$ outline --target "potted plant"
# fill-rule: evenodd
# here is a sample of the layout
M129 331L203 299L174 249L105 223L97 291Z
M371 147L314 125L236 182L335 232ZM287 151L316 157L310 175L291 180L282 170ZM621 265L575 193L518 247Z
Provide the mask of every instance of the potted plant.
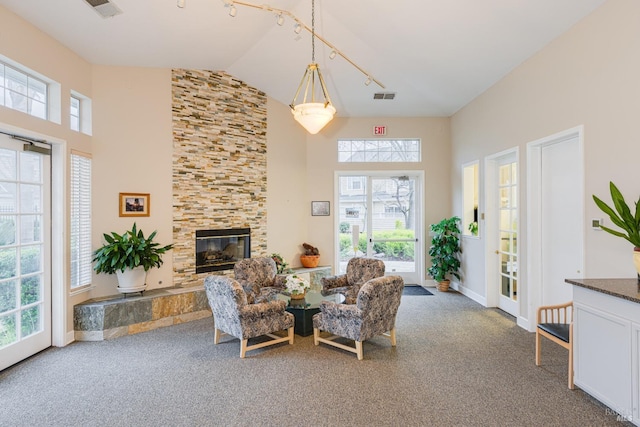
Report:
M640 279L640 198L635 203L634 211L632 212L618 188L610 181L610 192L615 210L593 194L593 200L600 209L609 216L613 224L614 224L623 230L619 231L600 225L601 229L615 236L623 238L632 244L634 248L633 257L635 266Z
M141 292L146 288L146 273L150 268L162 266L162 255L174 246L171 244L163 246L152 240L156 237L157 230L145 237L142 230L138 230L134 222L132 229L120 234L113 232L109 234L103 234L106 243L94 252L94 270L98 273L112 274L116 273L119 285L118 289L120 293Z
M307 280L300 276L293 274L287 276L285 284L286 290L289 295L291 299L302 299L305 297L306 291L310 288L310 284Z
M459 217L455 216L450 218L446 218L437 223L430 226L430 230L433 235L429 252L432 264L428 270L429 275L438 283L438 290L447 292L450 282L449 276L453 276L460 280L459 270L460 266L460 261L458 255L461 251L460 246L460 240Z
M320 256L318 248L304 242L303 245L304 253L300 256L300 260L304 268L313 268L318 266Z

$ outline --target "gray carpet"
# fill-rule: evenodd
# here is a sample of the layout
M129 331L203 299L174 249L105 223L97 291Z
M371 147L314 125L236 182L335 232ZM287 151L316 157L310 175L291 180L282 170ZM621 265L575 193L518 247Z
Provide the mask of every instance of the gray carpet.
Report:
M313 337L295 337L295 342L249 352L246 359L239 359L239 341L226 336L218 346L213 345L212 320L206 319L103 342L77 342L64 348L50 349L0 373L0 426L269 426L274 425L365 426L624 426L606 408L580 390L569 391L566 386L567 351L550 342L543 343L543 367L534 365L534 336L515 325L514 319L495 309L486 309L456 292L435 292L431 298L403 297L397 321L397 347L392 349L387 338L378 337L364 343L364 361L358 361L355 355L333 347L313 345Z

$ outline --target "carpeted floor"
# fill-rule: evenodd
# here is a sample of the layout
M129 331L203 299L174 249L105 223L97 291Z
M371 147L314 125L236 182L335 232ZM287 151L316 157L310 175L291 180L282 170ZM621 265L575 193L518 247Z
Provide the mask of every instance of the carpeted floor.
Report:
M406 285L403 290L403 295L433 295L433 293L421 286L417 285Z
M313 346L313 337L296 336L294 345L283 344L250 352L244 360L239 358L239 340L224 336L219 345L213 345L213 324L210 318L102 342L77 342L66 347L50 349L0 373L0 426L342 426L624 426L612 412L580 390L566 388L567 351L552 343L543 342L543 367L534 366L534 335L517 326L513 318L498 310L485 308L455 292L435 292L431 298L403 297L397 319L397 347L391 347L388 339L378 336L364 343L364 360L358 361L354 354L326 345Z

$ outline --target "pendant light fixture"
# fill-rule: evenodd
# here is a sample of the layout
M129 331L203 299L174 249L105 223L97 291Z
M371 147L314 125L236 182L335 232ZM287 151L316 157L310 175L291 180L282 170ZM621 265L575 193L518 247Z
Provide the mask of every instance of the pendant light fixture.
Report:
M326 124L332 120L336 110L331 103L324 80L318 65L315 61L315 0L312 0L312 25L311 30L312 52L312 58L311 62L307 67L291 104L290 105L294 119L299 123L311 134L317 134ZM304 94L301 103L296 105L296 101L301 92L304 85ZM317 98L315 92L319 92Z

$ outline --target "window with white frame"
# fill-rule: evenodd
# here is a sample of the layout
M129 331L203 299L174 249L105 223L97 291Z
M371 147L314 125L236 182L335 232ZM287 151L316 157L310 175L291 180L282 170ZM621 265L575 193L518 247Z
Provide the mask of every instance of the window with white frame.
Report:
M44 81L3 62L0 62L0 105L43 119L47 119L48 103L48 84Z
M70 96L70 129L74 131L80 131L80 99L74 96Z
M91 220L91 158L88 154L72 151L71 158L71 218L70 222L71 262L71 290L90 285L92 274Z
M92 135L92 104L91 99L72 89L71 93L70 104L70 129L89 135Z
M358 140L350 139L348 140L338 140L338 162L381 162L386 163L393 162L421 162L421 139L388 139Z

